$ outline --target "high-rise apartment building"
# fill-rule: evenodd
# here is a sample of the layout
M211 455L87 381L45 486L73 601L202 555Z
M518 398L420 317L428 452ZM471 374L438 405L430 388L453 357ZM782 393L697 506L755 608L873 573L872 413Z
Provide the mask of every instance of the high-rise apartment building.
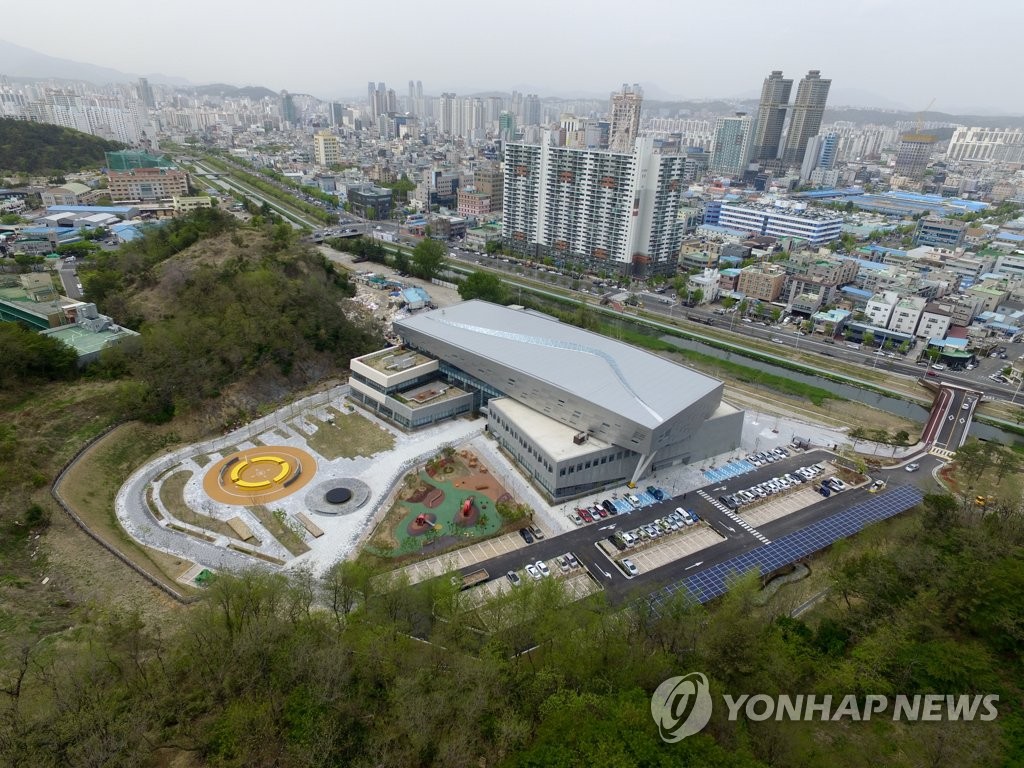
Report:
M502 112L498 118L498 124L499 128L498 133L501 140L505 142L514 141L516 136L516 124L515 115L510 112Z
M632 152L626 153L554 146L548 133L542 145L511 143L506 146L503 209L503 238L507 245L525 254L582 262L599 269L612 269L625 273L674 273L682 233L677 214L684 190L685 156L655 152L652 137L638 138Z
M535 94L528 94L523 101L523 124L527 126L537 125L541 125L541 106L539 97Z
M811 178L812 173L816 170L829 171L833 169L835 164L839 142L839 136L835 131L824 135L818 135L810 138L807 143L804 160L800 170L800 178L802 182Z
M768 78L764 79L754 131L752 159L759 162L771 161L778 157L789 99L793 81L783 77L782 71L772 71Z
M643 95L640 86L635 84L631 87L624 83L621 91L611 95L611 123L609 141L609 149L614 152L631 152L639 132Z
M895 175L916 179L921 179L923 176L935 145L938 140L936 136L930 134L914 132L909 132L901 135L894 171Z
M721 117L716 120L710 161L708 167L709 173L733 176L742 174L746 169L750 156L753 137L753 125L751 117L743 113L738 113L732 117Z
M799 83L796 98L793 106L782 157L783 163L791 167L798 167L803 163L808 140L819 132L831 83L831 79L821 79L819 70L811 70Z
M295 125L298 121L298 111L295 104L294 99L286 90L280 91L280 113L283 122Z
M147 78L141 77L138 82L139 99L147 108L155 108L156 104L154 94L152 88L149 83Z
M340 164L341 160L341 149L340 142L337 136L327 131L321 131L314 135L313 139L314 143L314 159L317 164L325 167Z
M947 160L963 162L986 162L1003 160L1008 148L1024 149L1024 130L1016 128L957 127L953 134L946 155Z

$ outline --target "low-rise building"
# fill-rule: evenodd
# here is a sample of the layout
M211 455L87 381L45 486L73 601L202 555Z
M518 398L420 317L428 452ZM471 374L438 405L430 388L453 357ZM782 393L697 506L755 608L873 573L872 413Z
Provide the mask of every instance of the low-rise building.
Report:
M41 204L45 207L60 205L79 205L91 202L95 191L84 184L71 182L61 186L51 187L40 193Z
M346 190L347 200L352 212L362 218L373 220L382 220L390 217L392 205L392 190L369 184L349 185Z
M889 330L908 335L916 335L927 300L922 297L902 297L895 306L887 326Z
M718 269L705 268L701 273L689 276L687 283L688 296L698 305L716 302L720 295L720 285L721 275Z
M929 303L924 307L916 333L919 338L928 339L944 339L952 322L952 309L949 305L937 303Z
M918 246L925 245L948 248L957 248L964 242L966 223L962 221L937 217L927 216L919 219L913 242Z
M752 265L741 270L738 281L737 290L750 298L766 301L776 301L781 294L786 277L785 269L778 265L769 263Z
M182 170L166 168L137 168L118 172L108 171L109 187L109 196L116 202L166 200L188 196L188 174Z
M864 313L868 324L885 328L888 327L894 309L899 300L899 294L891 291L886 291L873 295L866 303Z

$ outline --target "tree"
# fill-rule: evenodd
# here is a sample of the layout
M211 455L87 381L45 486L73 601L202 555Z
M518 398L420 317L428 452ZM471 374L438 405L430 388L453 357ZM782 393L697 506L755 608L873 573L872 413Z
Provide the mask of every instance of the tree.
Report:
M501 252L502 248L501 243L496 240L490 240L485 243L485 253L492 255Z
M506 288L498 276L488 272L474 271L459 283L458 290L460 297L465 300L477 298L498 304L504 304L507 300L507 292Z
M704 289L698 288L693 290L692 294L690 298L690 303L695 306L699 306L702 302L704 297Z
M874 347L875 338L874 333L870 331L864 331L862 338L862 342L864 346L870 347Z
M442 243L428 239L423 239L414 249L412 259L412 269L417 276L425 280L434 280L446 267L445 248Z

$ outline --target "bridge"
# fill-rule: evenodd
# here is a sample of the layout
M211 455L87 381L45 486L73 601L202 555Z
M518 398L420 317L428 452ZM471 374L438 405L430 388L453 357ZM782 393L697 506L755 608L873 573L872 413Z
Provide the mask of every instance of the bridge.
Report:
M952 383L942 381L938 382L922 380L922 384L937 392L929 418L922 433L922 441L932 452L948 457L963 445L966 440L974 413L984 393Z

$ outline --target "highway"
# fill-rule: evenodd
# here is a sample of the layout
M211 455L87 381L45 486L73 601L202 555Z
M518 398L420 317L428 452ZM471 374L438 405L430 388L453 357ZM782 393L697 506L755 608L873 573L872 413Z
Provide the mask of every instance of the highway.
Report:
M827 461L833 457L828 451L817 450L797 454L781 461L761 467L725 482L713 483L640 510L607 518L463 569L463 574L483 567L493 578L503 578L506 571L522 569L527 563L554 558L571 551L601 584L611 602L618 603L653 592L659 588L761 546L763 541L737 524L734 518L723 512L700 494L701 489L712 498L746 488L808 464ZM655 569L628 578L597 548L597 543L611 535L615 527L631 529L667 515L679 506L696 511L701 518L724 538L718 543ZM756 531L770 540L778 539L870 497L866 486L833 495L798 511L765 524ZM921 466L919 472L909 473L901 467L871 472L871 479L883 479L890 486L914 484L931 493L938 488L930 473L943 463L939 458L927 454L912 459ZM686 536L685 531L673 535Z

